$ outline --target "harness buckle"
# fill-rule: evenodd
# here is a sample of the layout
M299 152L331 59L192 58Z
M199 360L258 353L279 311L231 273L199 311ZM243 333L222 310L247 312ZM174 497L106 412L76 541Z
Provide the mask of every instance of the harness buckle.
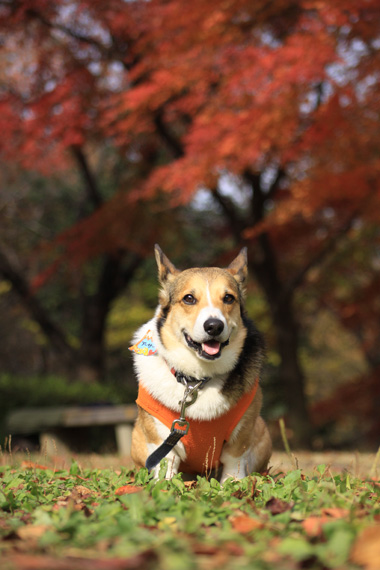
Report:
M173 421L171 428L171 433L172 433L176 430L182 432L182 433L181 437L185 436L188 433L189 429L189 422L186 420L181 418ZM176 426L178 425L180 429L179 430Z

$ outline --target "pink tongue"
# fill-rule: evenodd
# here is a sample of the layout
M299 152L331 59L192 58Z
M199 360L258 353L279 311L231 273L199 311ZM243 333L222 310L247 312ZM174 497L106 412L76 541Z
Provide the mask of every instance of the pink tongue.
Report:
M212 341L212 340L202 344L202 347L203 351L210 355L214 355L218 353L220 349L220 343L217 341Z

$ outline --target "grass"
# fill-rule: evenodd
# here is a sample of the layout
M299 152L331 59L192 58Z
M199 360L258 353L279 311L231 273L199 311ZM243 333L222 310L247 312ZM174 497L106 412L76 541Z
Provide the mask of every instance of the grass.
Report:
M171 480L152 481L146 470L134 471L126 467L120 469L84 467L75 459L67 467L41 465L25 456L23 462L8 454L3 454L0 469L0 557L2 570L112 570L137 569L142 570L241 569L268 570L274 568L289 570L307 568L312 570L365 568L371 570L380 569L380 485L377 479L377 464L375 459L367 477L357 477L346 471L335 474L325 465L318 465L306 474L300 469L291 469L285 473L274 467L266 476L255 474L240 481L228 480L223 487L214 479L199 478L194 482L184 482L179 475Z

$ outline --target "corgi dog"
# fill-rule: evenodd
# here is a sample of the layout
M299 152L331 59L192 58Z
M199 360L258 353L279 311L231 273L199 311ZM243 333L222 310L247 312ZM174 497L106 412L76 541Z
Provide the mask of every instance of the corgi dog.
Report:
M134 353L134 365L139 385L138 404L138 416L133 430L131 456L137 467L148 466L158 478L161 458L166 457L166 477L170 478L178 472L192 475L217 473L222 484L229 477L240 479L251 473L266 470L271 454L271 439L266 425L260 414L262 395L259 383L264 357L264 340L251 320L247 318L244 308L244 295L247 276L247 252L245 247L226 269L213 267L178 270L156 244L155 251L160 285L159 304L153 318L137 331L131 349Z

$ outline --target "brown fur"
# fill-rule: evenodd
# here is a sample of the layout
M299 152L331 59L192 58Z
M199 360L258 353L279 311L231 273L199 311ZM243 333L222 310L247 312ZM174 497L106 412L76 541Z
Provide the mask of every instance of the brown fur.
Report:
M150 443L159 445L161 441L157 433L152 416L144 410L138 407L138 415L132 435L132 442L131 457L136 466L140 468L145 466L145 462L148 454L147 451L147 443Z

